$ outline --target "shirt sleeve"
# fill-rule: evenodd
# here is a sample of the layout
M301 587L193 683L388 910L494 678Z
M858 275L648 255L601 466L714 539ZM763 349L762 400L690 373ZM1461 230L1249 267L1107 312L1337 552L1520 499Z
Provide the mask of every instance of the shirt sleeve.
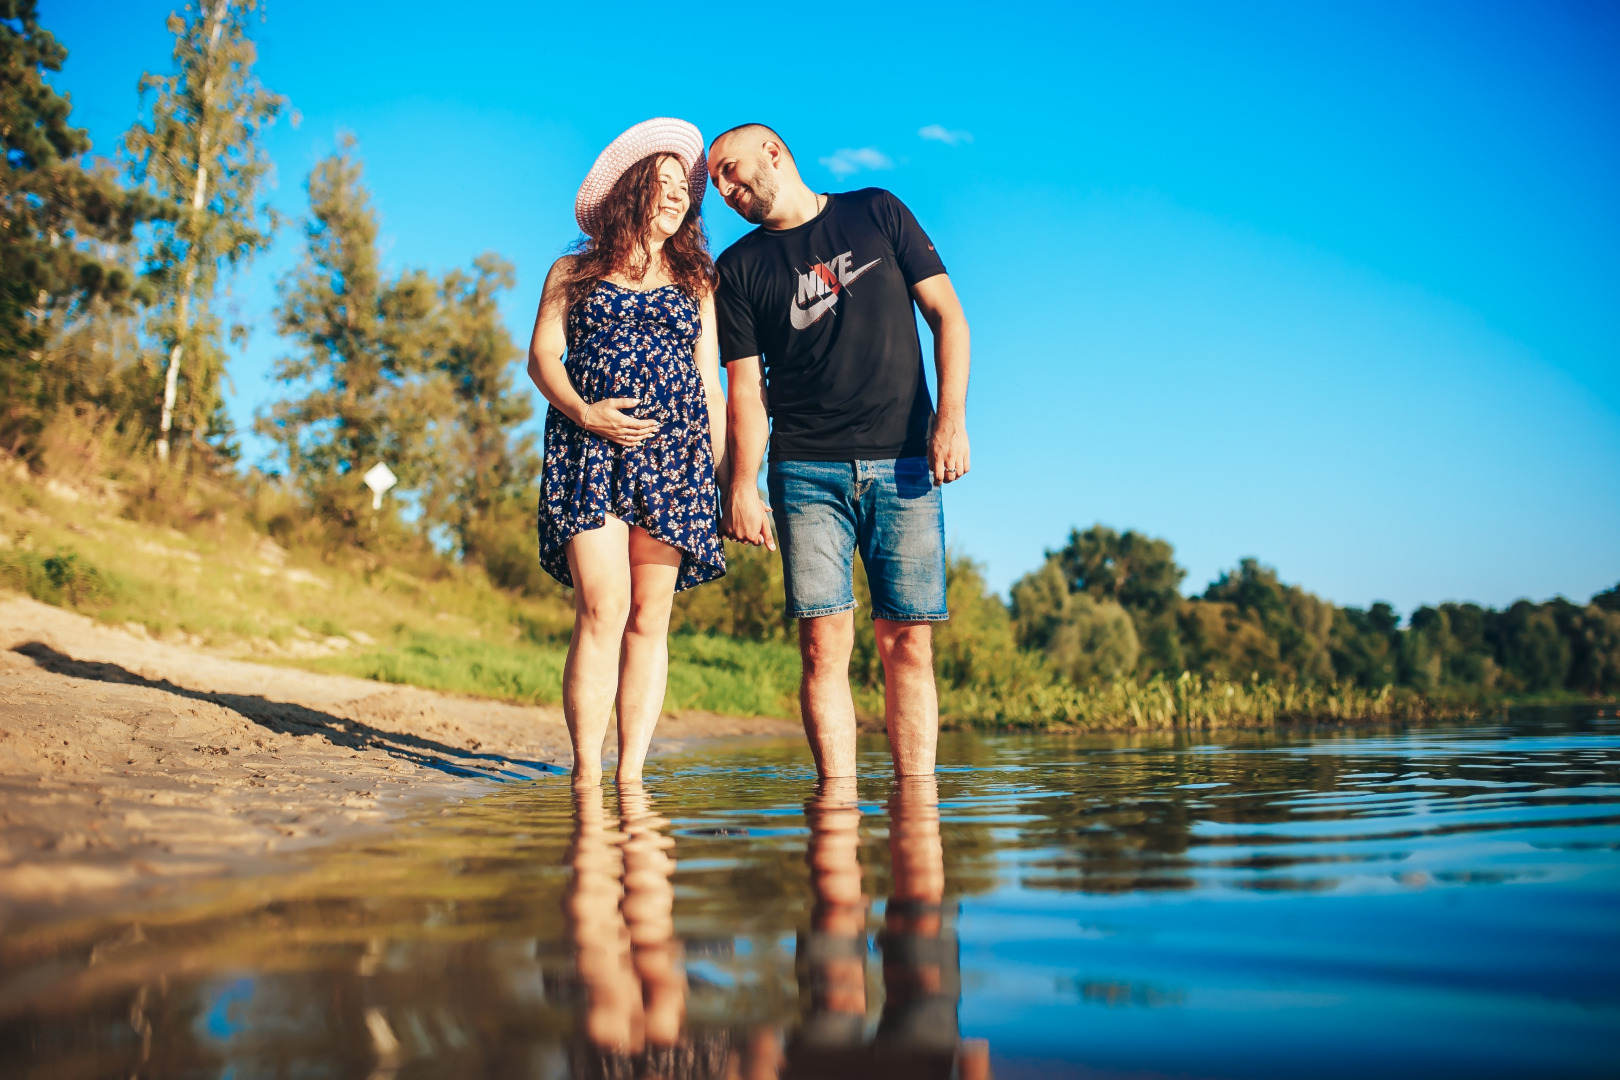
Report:
M741 286L733 260L724 260L717 267L719 280L716 291L715 299L721 359L724 363L761 354L755 330L753 308Z
M890 239L906 284L910 287L921 281L946 272L945 266L930 239L907 206L891 193L885 191L879 216Z

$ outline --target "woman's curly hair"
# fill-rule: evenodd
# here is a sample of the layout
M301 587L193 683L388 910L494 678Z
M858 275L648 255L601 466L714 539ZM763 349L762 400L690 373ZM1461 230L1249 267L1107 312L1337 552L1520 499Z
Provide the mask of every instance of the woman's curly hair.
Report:
M601 280L615 274L640 282L649 270L645 242L653 216L657 213L662 193L658 172L664 160L680 160L671 154L653 154L627 169L613 186L597 214L597 235L580 240L565 286L566 311L585 299ZM660 252L673 283L695 300L701 300L713 290L717 275L709 253L699 205L693 202L677 231L665 241Z

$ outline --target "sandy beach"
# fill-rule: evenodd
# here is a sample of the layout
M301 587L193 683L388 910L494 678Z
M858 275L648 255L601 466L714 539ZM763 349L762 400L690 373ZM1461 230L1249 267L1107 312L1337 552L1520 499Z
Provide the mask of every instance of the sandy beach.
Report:
M0 921L21 910L115 890L137 890L178 875L208 875L249 868L270 855L298 850L388 822L426 802L463 799L493 790L503 782L562 774L571 762L561 708L510 704L248 662L167 644L26 599L0 600ZM666 753L713 737L797 734L793 721L683 713L664 717L654 751Z

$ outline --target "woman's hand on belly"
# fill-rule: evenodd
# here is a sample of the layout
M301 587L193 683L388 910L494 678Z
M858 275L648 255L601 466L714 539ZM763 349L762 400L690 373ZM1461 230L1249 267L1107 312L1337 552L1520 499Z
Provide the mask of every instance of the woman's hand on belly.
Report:
M633 447L659 432L661 426L658 422L635 417L624 410L639 404L639 399L631 397L614 397L587 404L575 422L584 430L622 446Z

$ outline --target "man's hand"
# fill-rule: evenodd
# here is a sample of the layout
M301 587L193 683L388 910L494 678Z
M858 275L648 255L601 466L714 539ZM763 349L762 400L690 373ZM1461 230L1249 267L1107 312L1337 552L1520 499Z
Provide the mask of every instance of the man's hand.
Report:
M755 546L763 546L772 551L776 551L776 543L770 528L770 508L759 496L757 489L745 489L731 491L722 516L721 531L723 536L734 541Z
M727 417L728 455L731 475L721 521L722 535L734 541L777 550L769 520L770 509L759 496L757 468L765 452L769 436L769 421L763 367L759 355L734 360L728 364Z
M591 433L623 446L634 447L658 432L661 426L658 422L634 417L622 411L639 403L639 398L609 398L584 406L577 425Z
M970 338L969 327L948 275L940 273L912 285L912 294L933 335L936 367L937 411L928 442L929 464L936 484L950 483L966 475L970 467L969 445L965 427L965 419L969 366Z
M954 416L936 416L930 436L928 452L930 466L936 484L948 484L966 475L970 468L970 450L968 437L962 421Z

